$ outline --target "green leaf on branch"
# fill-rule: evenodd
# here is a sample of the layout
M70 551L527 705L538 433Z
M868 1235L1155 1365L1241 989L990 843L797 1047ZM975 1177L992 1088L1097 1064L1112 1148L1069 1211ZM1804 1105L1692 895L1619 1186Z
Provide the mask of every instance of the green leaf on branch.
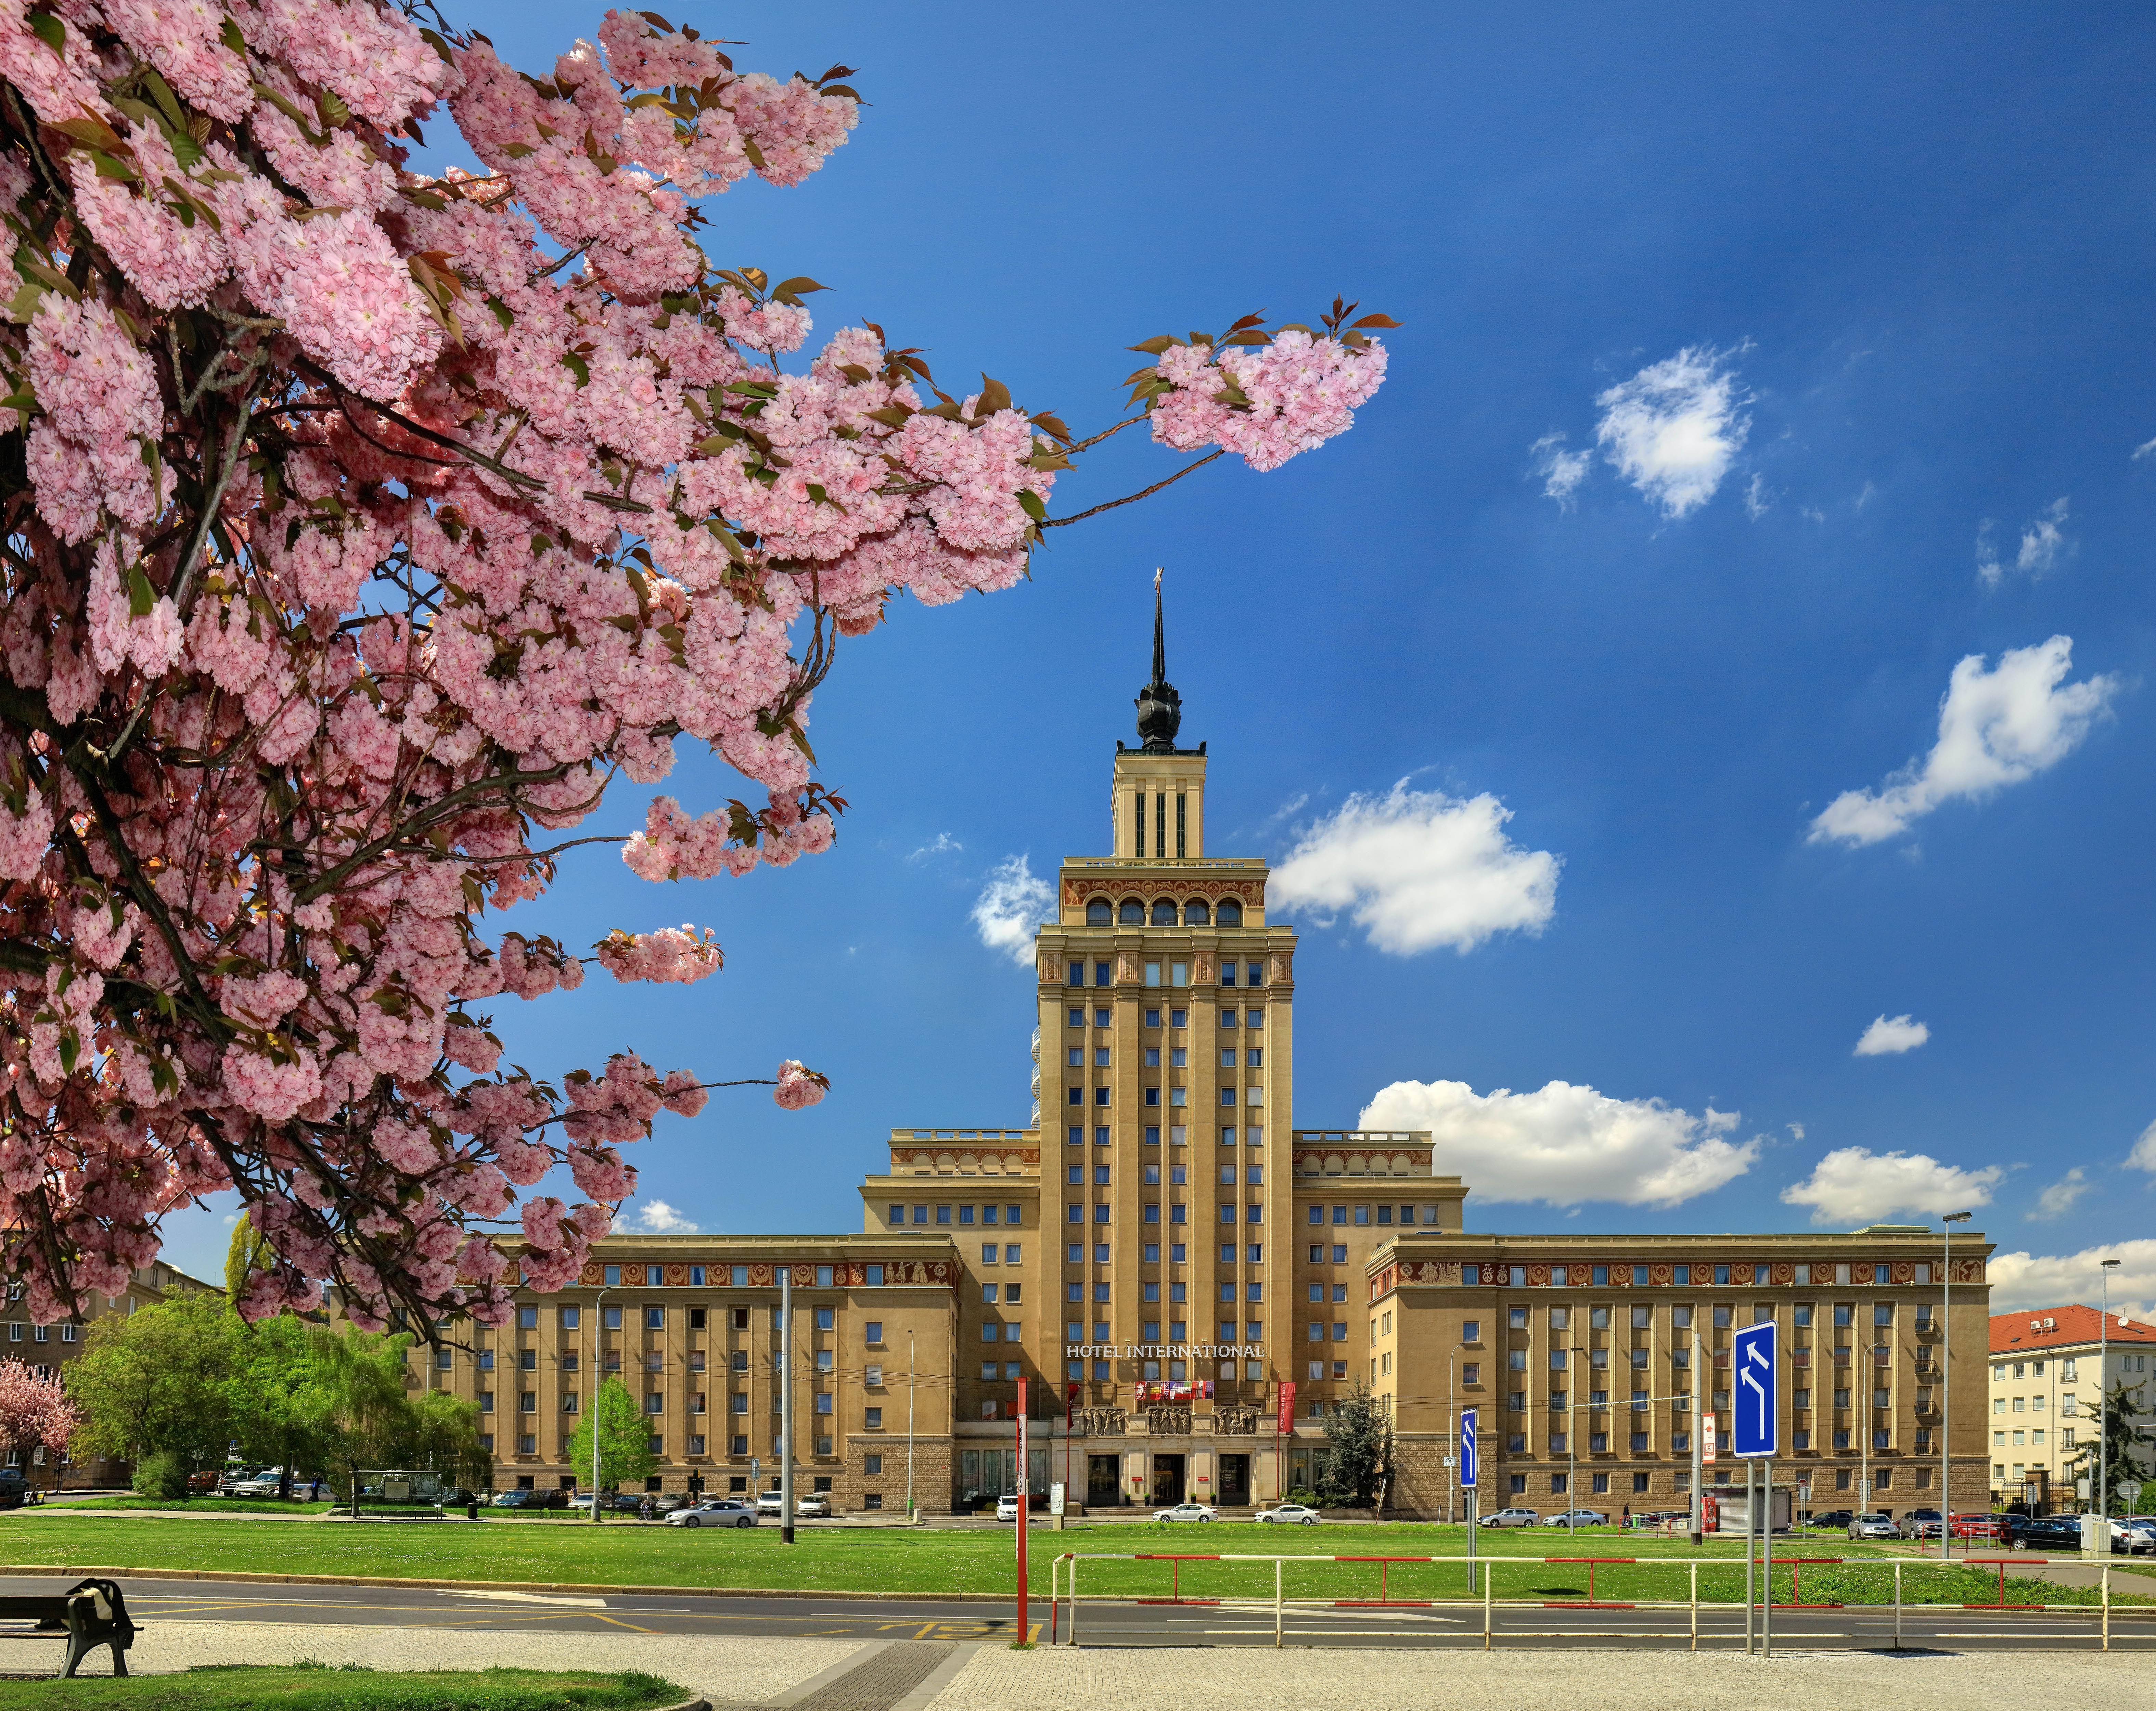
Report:
M808 293L829 290L808 276L797 276L783 281L772 290L770 296L774 301L793 306L800 306L800 297Z
M1142 353L1158 355L1185 342L1168 335L1160 335L1126 348Z
M589 365L585 358L574 351L562 352L561 358L562 365L570 369L576 377L578 389L588 386L590 377Z
M1012 408L1012 396L1007 386L983 373L982 377L982 389L975 405L974 416L976 422L984 420L988 416Z
M1046 507L1040 496L1030 489L1019 491L1016 496L1018 501L1029 516L1038 522L1046 520Z
M64 56L65 30L61 20L51 13L42 10L32 10L27 15L26 21L33 33L57 55Z
M131 615L138 618L147 616L154 608L156 599L155 591L138 563L130 568L127 578Z

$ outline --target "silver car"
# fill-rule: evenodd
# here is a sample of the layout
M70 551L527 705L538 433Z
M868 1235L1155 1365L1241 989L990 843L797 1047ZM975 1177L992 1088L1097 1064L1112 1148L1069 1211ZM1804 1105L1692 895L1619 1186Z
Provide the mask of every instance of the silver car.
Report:
M665 1517L666 1525L700 1529L705 1527L749 1528L757 1524L757 1509L752 1503L740 1497L712 1498L694 1505L678 1508Z
M1538 1518L1537 1512L1531 1508L1515 1507L1503 1509L1479 1518L1478 1525L1492 1529L1532 1527L1537 1523Z
M1190 1502L1184 1503L1155 1511L1152 1518L1157 1523L1211 1523L1216 1518L1216 1512L1205 1505Z
M1897 1529L1892 1520L1885 1513L1868 1513L1857 1515L1847 1524L1847 1535L1851 1539L1894 1539L1898 1536Z

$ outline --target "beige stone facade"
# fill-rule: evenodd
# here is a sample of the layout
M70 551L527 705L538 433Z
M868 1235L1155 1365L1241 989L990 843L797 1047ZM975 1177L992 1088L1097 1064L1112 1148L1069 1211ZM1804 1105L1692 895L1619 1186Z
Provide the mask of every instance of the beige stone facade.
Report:
M744 1489L770 1482L777 1440L774 1266L794 1268L803 1489L827 1489L848 1509L903 1507L904 1405L912 1397L911 1500L931 1512L993 1499L1015 1486L1015 1416L1025 1384L1036 1487L1055 1481L1091 1507L1199 1498L1231 1507L1267 1502L1312 1481L1327 1415L1358 1380L1392 1409L1399 1461L1389 1506L1427 1517L1458 1507L1445 1462L1457 1409L1480 1408L1485 1504L1678 1508L1690 1462L1691 1400L1725 1369L1731 1332L1770 1311L1785 1331L1784 1466L1810 1476L1805 1508L1920 1507L1938 1501L1944 1392L1938 1235L1901 1225L1835 1236L1508 1236L1466 1231L1467 1184L1434 1172L1430 1134L1295 1126L1296 933L1268 918L1265 862L1206 852L1206 753L1175 748L1174 691L1157 681L1139 700L1146 750L1116 749L1111 781L1109 856L1065 860L1035 950L1034 1112L1025 1127L898 1127L880 1168L863 1179L857 1236L608 1237L578 1288L520 1305L520 1324L429 1374L490 1408L501 1482L574 1483L562 1453L598 1362L612 1358L648 1397L664 1489ZM1955 1239L1956 1508L1981 1505L1989 1470L1982 1441L1985 1242ZM593 1328L601 1285L624 1322Z

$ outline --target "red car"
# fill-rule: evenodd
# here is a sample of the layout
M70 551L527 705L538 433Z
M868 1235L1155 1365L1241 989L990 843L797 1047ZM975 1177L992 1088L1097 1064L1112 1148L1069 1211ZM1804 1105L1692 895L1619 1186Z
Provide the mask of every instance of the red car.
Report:
M2003 1536L2003 1527L1999 1517L1989 1513L1952 1514L1949 1523L1952 1538L1966 1539L1997 1539Z

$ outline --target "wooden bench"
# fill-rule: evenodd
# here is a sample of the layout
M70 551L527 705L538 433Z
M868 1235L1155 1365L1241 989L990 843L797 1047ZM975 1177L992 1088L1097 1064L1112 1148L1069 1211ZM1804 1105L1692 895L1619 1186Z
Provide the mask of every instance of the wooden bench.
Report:
M0 1626L0 1640L65 1639L69 1644L62 1678L74 1678L84 1657L99 1645L110 1646L114 1677L128 1675L125 1653L131 1646L137 1629L128 1616L121 1589L111 1580L88 1579L61 1593L44 1595L0 1595L0 1623L11 1620L28 1626Z

